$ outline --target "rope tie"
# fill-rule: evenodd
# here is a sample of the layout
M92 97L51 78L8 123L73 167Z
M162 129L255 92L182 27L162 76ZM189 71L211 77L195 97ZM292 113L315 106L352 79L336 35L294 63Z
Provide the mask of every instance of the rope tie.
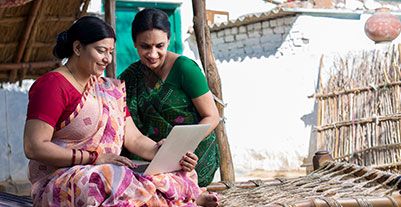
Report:
M374 83L370 83L369 86L373 88L375 92L376 91L379 89L377 87Z
M222 100L216 96L216 95L212 93L212 95L215 101L225 108L227 105L227 104L222 101L224 100Z
M264 183L259 179L257 180L250 180L248 181L254 184L255 184L256 187L258 187L262 185Z
M320 197L319 199L323 200L325 203L329 205L329 207L343 207L338 201L332 198L326 197Z
M227 189L235 188L235 184L233 182L227 181L219 181L222 183L227 187Z
M397 203L397 201L394 201L396 200L392 197L388 195L384 196L389 199L391 201L392 205L392 207L399 207Z
M372 207L374 206L370 203L364 198L354 198L357 202L360 207Z

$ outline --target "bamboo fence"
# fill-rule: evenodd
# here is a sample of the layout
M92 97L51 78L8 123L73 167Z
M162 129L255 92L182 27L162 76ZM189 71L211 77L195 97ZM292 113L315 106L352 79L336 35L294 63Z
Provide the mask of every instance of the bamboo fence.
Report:
M401 45L392 45L385 48L362 52L334 58L333 64L329 69L327 82L320 85L317 92L314 96L318 104L317 131L318 148L328 150L335 160L348 162L364 166L371 166L376 168L397 171L401 168L400 149L401 145L400 118L401 120L400 90L401 80L400 57ZM322 77L318 82L322 83Z

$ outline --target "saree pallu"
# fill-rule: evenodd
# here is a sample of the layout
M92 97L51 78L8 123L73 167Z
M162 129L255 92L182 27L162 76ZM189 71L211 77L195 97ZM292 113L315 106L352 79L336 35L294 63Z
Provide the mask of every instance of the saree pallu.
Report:
M161 174L153 176L145 176L135 173L127 167L112 164L90 165L78 165L58 169L36 161L29 161L29 177L32 184L32 195L34 206L102 206L106 207L117 206L196 206L195 199L203 192L197 185L197 176L195 172L180 172ZM87 86L80 103L68 119L62 122L60 129L55 132L51 142L68 149L78 149L96 151L100 154L105 153L120 154L124 139L125 129L125 86L120 81L104 78L97 78L93 76Z
M127 104L133 119L136 125L141 132L157 142L167 136L175 125L199 124L201 118L190 98L183 90L168 82L163 81L149 69L138 61L130 66L118 77L126 82L127 92ZM218 168L220 159L215 133L211 132L199 145L195 152L199 159L195 169L198 175L198 185L202 187L206 186L212 182L215 172ZM124 151L122 155L135 159L139 158ZM187 85L192 83L183 83Z

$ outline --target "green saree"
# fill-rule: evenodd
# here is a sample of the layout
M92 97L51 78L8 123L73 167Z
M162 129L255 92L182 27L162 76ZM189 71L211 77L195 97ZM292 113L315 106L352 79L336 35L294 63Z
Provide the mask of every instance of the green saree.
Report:
M157 142L162 139L167 137L174 125L198 124L201 118L192 102L191 96L199 96L209 91L204 75L201 74L203 80L186 78L188 72L193 73L201 73L200 68L191 59L181 56L175 62L166 80L162 81L153 71L149 69L139 61L130 65L120 76L119 79L124 80L126 84L127 96L127 105L134 121L139 130L145 135ZM219 153L215 133L211 132L199 145L195 152L199 159L195 169L198 175L198 184L202 187L206 186L212 182L215 172L219 166ZM136 155L128 154L126 151L122 154L133 159L138 159ZM189 92L182 87L191 88L192 91L195 88L199 92ZM203 90L196 86L196 83L201 83L197 85L206 84Z

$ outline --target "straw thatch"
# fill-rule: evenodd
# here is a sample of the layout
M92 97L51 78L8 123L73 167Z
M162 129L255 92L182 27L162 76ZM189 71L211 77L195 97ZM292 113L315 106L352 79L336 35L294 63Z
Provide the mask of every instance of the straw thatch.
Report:
M318 105L318 146L330 152L335 159L346 161L360 165L393 170L397 171L401 163L401 120L401 93L400 89L401 81L399 46L393 45L387 48L350 54L344 57L338 57L333 61L333 65L329 70L329 77L327 82L320 86L319 91L315 95Z
M49 70L53 69L59 65L59 61L52 56L52 49L55 44L57 34L65 30L79 17L85 14L90 0L34 0L24 2L20 4L10 6L4 5L0 5L0 82L13 82L25 79L36 78Z
M369 168L347 163L340 163L332 161L328 161L319 169L306 176L294 178L284 178L268 181L260 182L258 187L251 189L232 188L228 190L221 192L221 206L290 206L294 207L309 206L333 207L342 206L354 207L377 206L401 206L401 201L399 191L401 188L401 180L399 175L385 172Z

